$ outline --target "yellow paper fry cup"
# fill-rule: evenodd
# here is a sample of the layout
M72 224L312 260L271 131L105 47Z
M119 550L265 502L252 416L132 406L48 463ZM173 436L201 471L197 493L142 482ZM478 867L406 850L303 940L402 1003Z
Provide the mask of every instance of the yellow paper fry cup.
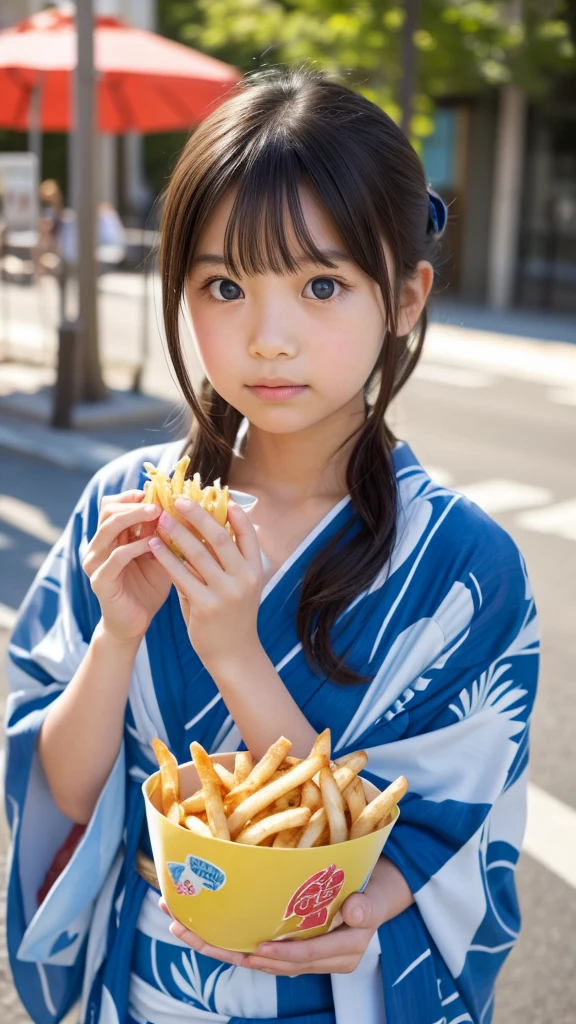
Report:
M308 849L292 849L250 846L198 835L170 822L161 812L159 772L148 778L143 787L148 826L155 865L162 894L173 916L209 944L231 950L252 953L261 942L282 938L308 938L328 931L338 910L349 895L364 888L399 814L397 807L390 825L364 837L338 844ZM181 800L194 793L200 785L194 764L190 762L179 767ZM235 753L213 755L212 760L233 771ZM362 782L368 800L373 799L379 791L364 778Z

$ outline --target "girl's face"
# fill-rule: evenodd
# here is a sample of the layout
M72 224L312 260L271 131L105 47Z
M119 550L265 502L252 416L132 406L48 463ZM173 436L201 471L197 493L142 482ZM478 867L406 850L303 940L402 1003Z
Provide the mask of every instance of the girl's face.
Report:
M343 246L328 217L308 192L301 192L302 211L314 241L321 250L329 250L336 269L303 262L295 274L228 277L222 258L224 236L233 200L232 194L218 209L201 236L186 289L186 298L198 353L207 376L218 394L245 416L254 427L273 433L289 433L304 430L340 413L363 414L363 387L376 361L385 333L385 313L379 285L346 257ZM277 379L300 387L291 391L257 386L263 381L270 385ZM290 225L288 237L293 255L304 258Z

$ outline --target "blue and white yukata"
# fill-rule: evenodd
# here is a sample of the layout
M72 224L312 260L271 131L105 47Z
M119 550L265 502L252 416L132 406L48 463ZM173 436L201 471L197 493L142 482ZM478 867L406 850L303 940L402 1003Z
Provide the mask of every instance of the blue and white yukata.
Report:
M464 496L434 484L405 443L398 444L393 455L400 497L397 542L390 562L346 610L334 631L334 646L359 673L374 676L370 684L338 685L312 672L294 631L300 586L305 570L324 544L348 521L355 531L355 512L348 496L333 508L264 587L258 621L259 638L291 694L315 730L330 726L337 755L365 747L369 756L367 776L381 788L402 773L411 784L385 851L408 881L416 903L380 928L354 974L278 977L227 965L195 953L170 935L156 895L134 868L144 815L141 782L156 768L150 739L160 735L181 761L189 761L189 743L198 739L210 752L239 749L242 739L214 683L191 647L174 589L151 624L137 655L126 713L123 745L79 846L39 909L36 894L72 823L55 808L34 749L43 718L79 667L101 613L80 562L96 528L101 497L142 485L144 459L170 472L182 450L182 443L140 449L110 463L90 481L63 534L41 568L23 604L9 650L11 693L8 710L7 807L13 840L8 896L9 950L16 984L29 1013L38 1024L53 1024L80 998L82 1024L276 1021L292 1024L434 1024L490 1024L496 976L518 935L519 917L514 878L525 824L529 719L536 690L539 643L535 608L523 561L510 536Z

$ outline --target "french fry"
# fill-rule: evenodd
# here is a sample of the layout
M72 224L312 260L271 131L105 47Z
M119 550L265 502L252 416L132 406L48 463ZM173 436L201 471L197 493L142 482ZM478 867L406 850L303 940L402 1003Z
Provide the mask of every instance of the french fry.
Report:
M266 808L256 814L249 820L248 824L252 825L260 821L265 819L271 813L271 808Z
M283 795L274 802L274 810L281 811L300 806L301 801L300 796L300 788L296 786L296 788Z
M174 469L171 481L171 492L173 496L182 495L183 493L185 479L186 473L190 460L188 456L184 456L179 461Z
M254 815L288 792L314 776L326 763L325 757L321 755L310 755L310 756L290 770L281 778L269 783L261 789L247 797L232 813L228 819L228 825L231 837L235 838L246 823Z
M297 828L306 825L310 817L310 812L308 808L295 808L270 815L256 823L250 824L236 835L236 842L247 845L258 845L271 836L288 828Z
M253 769L243 783L235 787L225 798L224 807L227 815L231 814L239 804L248 798L262 787L272 776L284 759L292 745L285 737L280 737L278 741L272 745Z
M345 817L344 804L343 798L330 768L326 766L320 773L320 787L323 801L327 816L330 834L330 844L344 843L348 837L348 830Z
M220 839L229 840L230 834L223 806L220 781L209 756L201 745L195 741L190 744L191 755L199 777L204 793L208 823L213 836Z
M188 815L184 817L182 824L190 831L198 835L208 838L212 838L212 833L208 825L204 823L201 819L194 815Z
M330 841L330 835L328 826L326 826L321 834L315 842L314 845L316 847L327 845L329 845Z
M304 829L297 844L298 849L310 848L314 847L326 828L328 819L326 811L323 807L314 812L307 825Z
M177 760L163 741L158 738L152 738L152 747L160 768L160 776L162 800L162 808L164 815L168 816L173 804L179 802L179 777Z
M314 756L318 755L326 757L326 761L329 762L331 754L331 733L330 729L326 729L321 733L319 734L315 741L311 751L311 755Z
M182 801L182 807L185 814L196 814L205 811L206 804L203 789L199 790L189 797Z
M309 807L312 814L322 806L322 795L319 786L311 779L303 784L301 788L301 805Z
M375 830L378 824L393 808L405 794L408 788L408 783L404 776L400 776L372 801L368 803L352 827L350 833L350 838L354 839L366 835Z
M236 753L234 775L236 785L241 784L248 777L254 766L252 756L249 751L240 751Z
M199 473L194 474L193 479L185 479L190 462L189 456L183 456L176 465L171 478L167 474L160 471L150 462L144 462L144 468L149 478L144 485L144 502L158 504L169 514L184 526L204 543L204 539L198 531L192 527L188 521L177 512L174 502L176 497L183 495L198 503L222 526L233 536L233 532L227 520L229 499L230 497L228 487L221 488L220 480L216 480L213 485L202 488ZM162 539L180 559L184 559L183 553L165 531L160 530Z
M351 762L355 761L358 754L364 752L360 751L355 751L337 758L336 758L334 763L336 767L342 767L346 765Z
M171 822L200 836L234 840L245 845L306 849L353 840L389 826L394 820L394 809L409 787L407 781L402 775L368 803L359 773L367 763L366 751L356 751L332 761L330 731L326 729L317 736L309 756L303 759L290 755L291 743L283 736L273 744L255 766L249 751L238 751L234 760L234 773L212 760L200 744L193 742L190 749L202 788L181 801L177 761L163 742L155 737L152 744L160 767L160 791L162 811ZM182 475L186 468L182 460L175 469L176 487L199 486L199 481L186 480ZM163 488L162 474L151 475L150 486ZM215 484L209 501L218 499L218 488Z
M337 765L333 772L334 778L341 792L352 782L353 782L357 775L365 766L368 760L366 753L363 751L358 751L348 757L346 764L342 765Z
M228 508L228 490L220 488L220 480L215 481L215 497L209 510L210 513L219 525L224 526L227 520ZM216 489L216 483L218 486Z
M344 800L349 810L352 824L354 824L366 806L367 803L362 782L357 776L343 791Z
M235 779L234 774L229 771L223 766L215 761L213 764L215 771L219 778L222 785L227 792L234 788L235 784Z
M170 807L166 816L173 824L179 824L184 816L182 808L182 805L175 801Z
M203 493L201 484L200 473L195 473L192 478L185 481L184 488L184 492L185 496L201 504L203 497Z
M292 848L296 847L298 842L301 831L301 828L289 828L280 831L274 839L272 846L276 848Z

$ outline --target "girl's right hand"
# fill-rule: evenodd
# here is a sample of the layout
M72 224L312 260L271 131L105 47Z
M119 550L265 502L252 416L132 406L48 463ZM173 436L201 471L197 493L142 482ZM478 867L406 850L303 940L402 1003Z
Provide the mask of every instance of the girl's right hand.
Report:
M167 599L171 586L171 580L165 570L150 552L148 542L155 529L161 510L158 506L142 504L143 491L133 490L102 498L98 527L82 562L82 566L100 603L103 629L118 641L138 641L142 639L153 617Z

